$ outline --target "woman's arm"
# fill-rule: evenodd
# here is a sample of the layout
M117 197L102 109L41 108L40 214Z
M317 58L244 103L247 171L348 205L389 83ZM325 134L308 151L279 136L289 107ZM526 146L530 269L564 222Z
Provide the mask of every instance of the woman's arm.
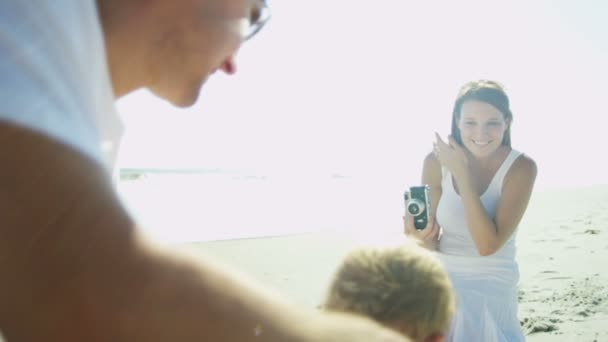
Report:
M427 184L430 186L431 208L431 216L436 217L436 211L440 198L442 194L442 186L441 188L442 174L441 165L433 153L429 153L425 158L423 166L422 179L422 184Z
M502 187L502 194L498 202L495 221L491 219L486 212L481 202L479 195L472 185L469 172L463 172L454 176L464 205L465 215L471 235L476 245L480 255L485 256L493 254L501 248L512 235L524 214L530 199L537 172L536 163L531 159L522 155L514 163L505 177Z

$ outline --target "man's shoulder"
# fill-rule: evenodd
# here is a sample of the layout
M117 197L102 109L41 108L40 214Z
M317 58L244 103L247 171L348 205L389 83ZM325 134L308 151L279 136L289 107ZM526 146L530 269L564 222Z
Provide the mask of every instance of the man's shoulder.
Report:
M0 80L0 120L39 132L79 150L94 159L103 160L103 155L100 149L100 115L111 110L113 105L113 97L106 64L102 33L94 0L62 0L55 2L41 2L33 0L0 1L0 28L5 39L0 40L0 72L3 76Z

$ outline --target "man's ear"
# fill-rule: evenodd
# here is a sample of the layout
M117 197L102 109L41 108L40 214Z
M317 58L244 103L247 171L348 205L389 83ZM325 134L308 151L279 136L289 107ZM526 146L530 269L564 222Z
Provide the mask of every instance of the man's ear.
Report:
M445 337L443 333L436 333L429 336L424 339L424 342L443 342L445 339Z

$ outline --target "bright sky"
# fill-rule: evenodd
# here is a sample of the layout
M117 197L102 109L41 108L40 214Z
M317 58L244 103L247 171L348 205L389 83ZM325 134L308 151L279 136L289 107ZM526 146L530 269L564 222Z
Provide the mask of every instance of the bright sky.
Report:
M608 183L608 165L606 161L606 81L608 77L608 2L555 0L517 1L412 1L308 0L310 1L272 1L273 18L259 36L244 46L238 58L239 70L236 76L216 76L205 86L199 103L188 110L178 110L144 92L132 94L120 101L119 109L124 115L127 128L121 159L123 167L151 167L184 168L196 167L249 169L260 174L295 172L308 175L337 173L383 179L388 184L404 185L419 182L423 156L431 150L434 131L448 135L451 107L459 86L467 81L482 78L494 79L504 84L511 98L515 120L512 131L514 148L529 154L539 165L538 187Z

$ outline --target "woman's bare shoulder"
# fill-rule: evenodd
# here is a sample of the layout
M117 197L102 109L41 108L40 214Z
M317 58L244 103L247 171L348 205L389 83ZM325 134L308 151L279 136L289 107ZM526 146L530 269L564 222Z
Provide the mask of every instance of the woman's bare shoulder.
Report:
M534 179L537 174L537 166L535 161L531 157L527 155L522 153L513 163L507 175L508 180L529 179Z

